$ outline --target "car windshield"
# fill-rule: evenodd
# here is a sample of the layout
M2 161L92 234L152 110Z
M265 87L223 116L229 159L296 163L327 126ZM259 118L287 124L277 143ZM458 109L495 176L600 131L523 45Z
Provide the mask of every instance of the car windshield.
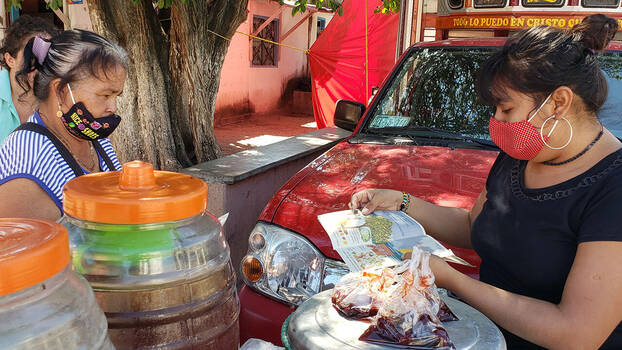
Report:
M479 141L490 143L488 133L488 122L490 117L494 115L495 108L484 104L479 100L475 87L478 71L482 63L496 48L481 47L477 48L442 47L438 48L425 48L413 50L401 66L400 70L383 94L365 122L362 134L387 135L396 135L414 137ZM609 97L599 114L601 120L618 138L622 138L622 52L607 52L601 59L603 69L609 83Z

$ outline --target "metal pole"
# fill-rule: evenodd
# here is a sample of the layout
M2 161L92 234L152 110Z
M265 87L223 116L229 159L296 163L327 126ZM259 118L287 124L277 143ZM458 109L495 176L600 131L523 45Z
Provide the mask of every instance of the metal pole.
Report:
M417 13L416 33L415 34L415 42L419 42L422 41L421 34L422 29L423 11L423 4L424 0L418 0Z
M406 51L412 44L411 35L413 23L414 0L407 0L407 10L405 14L405 26L403 42L403 48L402 52ZM417 1L423 1L419 0Z
M365 35L365 105L367 108L369 101L369 68L368 45L368 1L366 0L364 2L364 7Z
M405 29L404 26L405 26L406 6L407 0L401 0L400 7L399 20L397 36L396 44L395 57L395 62L397 62L403 51L403 34Z
M63 0L63 7L62 12L65 16L65 17L69 19L69 23L64 23L64 30L68 30L73 28L71 28L71 23L69 9L68 2L67 0Z
M6 8L5 1L0 1L0 18L2 23L0 25L0 40L3 40L5 35L7 26L7 22L6 13L7 13Z

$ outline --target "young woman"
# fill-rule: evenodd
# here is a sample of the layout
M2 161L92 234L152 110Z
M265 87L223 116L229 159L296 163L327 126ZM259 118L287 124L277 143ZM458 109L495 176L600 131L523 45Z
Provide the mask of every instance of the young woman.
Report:
M350 205L367 213L377 209L398 210L404 201L406 212L421 223L432 236L457 246L475 249L482 259L479 282L463 275L438 258L430 260L437 285L449 289L502 327L509 349L622 349L622 169L622 143L601 125L596 115L609 93L597 56L617 31L617 21L601 15L589 17L580 26L569 32L549 27L536 27L519 33L509 39L502 50L491 57L482 68L479 89L483 99L496 106L496 113L490 120L490 137L502 150L490 171L485 188L470 211L433 205L398 191L371 189L354 194Z
M17 81L24 86L26 91L32 91L39 102L39 108L28 121L7 137L0 150L0 217L26 217L56 220L62 216L62 188L66 182L75 177L86 173L103 171L120 170L120 165L107 137L120 123L121 118L116 115L116 98L122 92L126 76L127 58L125 50L92 32L73 30L62 32L48 41L38 36L30 40L24 49L24 66L16 75ZM32 86L28 80L28 75L36 70Z
M58 30L50 23L39 18L34 18L27 15L23 15L13 22L7 31L4 39L0 48L0 65L3 69L0 72L0 145L6 137L6 136L31 116L36 108L37 102L32 92L26 92L22 86L16 81L16 75L23 65L23 49L27 42L33 37L38 35L45 38L49 38L57 34Z

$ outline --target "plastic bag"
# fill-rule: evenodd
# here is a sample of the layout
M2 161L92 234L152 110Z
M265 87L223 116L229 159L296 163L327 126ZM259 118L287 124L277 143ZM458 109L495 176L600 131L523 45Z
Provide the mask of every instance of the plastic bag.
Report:
M372 269L351 273L343 276L333 289L332 300L333 305L343 316L358 319L362 319L372 317L376 315L381 303L384 299L384 294L397 282L398 274L394 269L383 268L385 269Z
M379 270L370 270L348 274L337 284L333 293L333 304L342 314L354 318L371 318L372 324L363 334L359 340L382 343L388 343L423 349L456 349L441 323L458 319L441 299L434 284L434 277L429 266L429 254L414 246L411 259L396 267Z

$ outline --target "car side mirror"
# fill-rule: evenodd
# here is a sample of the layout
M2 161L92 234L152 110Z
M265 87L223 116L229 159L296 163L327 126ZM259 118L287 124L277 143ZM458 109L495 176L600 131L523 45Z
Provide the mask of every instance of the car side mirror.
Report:
M365 110L365 105L361 103L347 100L338 100L336 106L334 116L334 124L339 127L346 130L350 131L354 131L357 125Z

